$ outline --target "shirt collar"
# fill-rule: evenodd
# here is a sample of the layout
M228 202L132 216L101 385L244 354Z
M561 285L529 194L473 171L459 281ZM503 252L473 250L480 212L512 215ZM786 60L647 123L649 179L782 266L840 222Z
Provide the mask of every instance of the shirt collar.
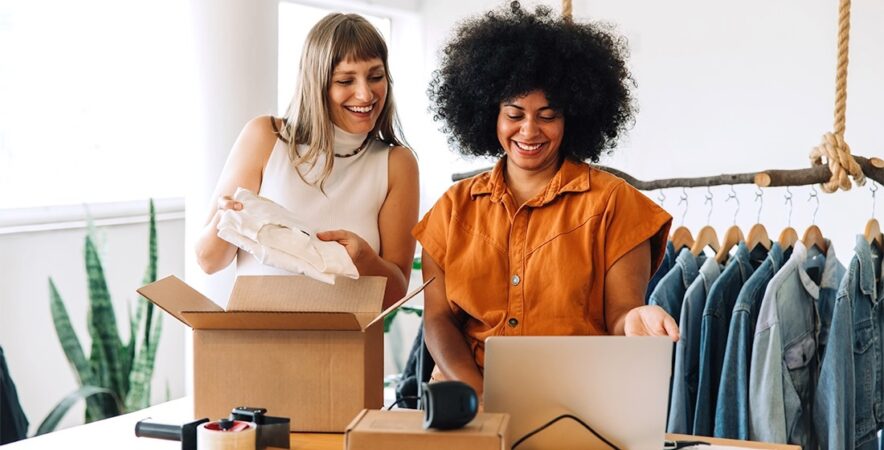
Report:
M569 192L585 192L590 190L590 175L591 169L589 165L581 162L576 162L566 159L542 192L526 202L526 206L539 207L551 202L559 195ZM504 177L504 170L507 160L505 156L499 160L490 173L479 176L471 188L470 193L473 198L482 195L491 194L491 202L500 202L502 196L508 191Z
M706 292L708 293L712 285L721 273L721 267L714 257L708 257L703 263L699 270L699 274L703 281Z
M682 281L684 286L686 287L690 286L691 282L697 277L699 269L698 266L698 261L688 248L683 248L679 253L676 259L676 265L681 269Z
M870 246L863 235L857 235L855 241L855 246L854 250L859 266L859 282L860 288L864 295L876 299L876 289L875 270L873 266L873 261Z

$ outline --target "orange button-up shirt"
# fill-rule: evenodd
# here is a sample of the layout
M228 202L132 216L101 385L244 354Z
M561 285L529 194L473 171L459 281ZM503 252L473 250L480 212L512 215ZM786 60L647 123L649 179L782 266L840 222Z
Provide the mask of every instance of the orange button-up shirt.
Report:
M658 266L664 254L671 216L644 195L619 178L585 164L566 160L543 191L519 207L505 185L503 170L506 159L502 158L492 171L460 182L451 187L415 227L413 233L425 250L444 272L448 303L454 314L463 319L465 336L480 369L484 368L484 341L488 336L517 335L608 335L605 317L604 289L606 273L618 259L646 240L651 239L652 273Z

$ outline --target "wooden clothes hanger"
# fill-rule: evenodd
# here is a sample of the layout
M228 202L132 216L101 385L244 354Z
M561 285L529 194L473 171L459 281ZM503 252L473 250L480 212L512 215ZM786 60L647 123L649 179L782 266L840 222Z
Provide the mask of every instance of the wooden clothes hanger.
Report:
M756 247L760 245L766 250L771 250L772 242L765 227L761 222L761 212L763 205L763 193L759 188L756 192L756 196L755 200L759 202L758 214L757 217L756 222L750 229L746 238L746 244L749 251L752 252Z
M684 226L680 226L674 230L670 238L670 239L676 252L680 252L681 248L689 248L689 249L693 246L694 242L693 236L692 236L690 231Z
M711 218L712 212L712 202L713 196L710 188L708 186L705 203L709 203L710 207L707 217L707 225L701 228L697 235L694 243L691 247L691 253L695 256L699 256L707 246L713 249L714 252L718 252L720 247L718 237L715 229L708 224Z
M789 225L782 230L778 238L778 243L784 252L793 247L795 243L799 240L797 232L791 225L792 205L792 193L787 185L785 196L786 203L789 207L789 211L788 215L789 221Z
M746 244L750 252L760 245L765 249L769 251L772 245L772 242L765 227L760 222L753 225L750 229L746 238Z
M730 250L740 243L745 240L744 236L740 228L736 225L732 225L726 232L721 247L717 252L715 256L716 261L720 264L724 264L730 256L729 254Z
M813 213L813 217L812 224L805 231L802 237L802 242L808 250L814 246L816 246L823 254L827 253L828 245L820 229L815 223L816 215L819 209L819 199L814 185L810 188L812 189L809 200L814 199L816 200L816 207Z
M824 237L819 227L815 225L810 225L805 231L801 240L807 249L816 246L822 253L827 254L828 246Z
M716 261L720 264L724 264L730 256L729 251L745 240L742 230L736 225L737 216L740 209L740 202L732 185L730 192L726 202L732 199L735 200L737 206L734 214L733 221L734 225L730 226L725 233L724 239L720 248L717 252L715 256Z
M864 229L864 236L866 240L870 245L877 246L879 250L884 251L884 237L882 234L879 223L875 218L875 202L876 192L878 189L876 183L873 181L870 188L872 199L872 213L871 217L867 222Z
M864 236L867 242L871 245L876 245L880 249L884 250L884 237L882 235L879 223L875 218L872 218L867 221L864 231Z
M720 248L718 236L714 228L708 225L706 225L700 229L700 230L697 234L696 239L691 247L691 253L695 256L699 256L707 246L713 249L713 251L718 252Z

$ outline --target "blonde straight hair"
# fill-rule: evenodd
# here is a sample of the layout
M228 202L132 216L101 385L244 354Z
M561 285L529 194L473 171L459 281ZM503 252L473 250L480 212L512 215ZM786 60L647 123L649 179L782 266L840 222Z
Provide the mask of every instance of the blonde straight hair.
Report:
M369 133L368 139L377 139L388 145L404 146L402 139L396 135L401 135L401 129L396 112L392 89L393 84L388 65L388 53L386 45L380 33L364 18L355 14L332 13L324 17L310 30L303 48L295 93L287 110L281 136L287 142L289 155L301 179L321 189L330 174L334 163L334 127L329 110L328 91L334 69L340 62L348 60L361 61L377 58L382 60L388 86L385 104L374 127ZM314 169L321 155L325 155L325 163L317 180L307 180L304 174ZM298 145L306 145L306 151L298 152Z

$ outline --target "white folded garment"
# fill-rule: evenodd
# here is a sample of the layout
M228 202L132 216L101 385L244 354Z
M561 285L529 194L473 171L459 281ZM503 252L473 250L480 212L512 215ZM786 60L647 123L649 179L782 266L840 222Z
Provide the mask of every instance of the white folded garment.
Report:
M322 241L315 237L315 232L301 225L293 213L270 200L259 196L243 188L238 188L233 197L244 206L240 211L226 210L222 213L217 229L219 237L250 253L257 259L264 264L298 274L303 274L315 279L333 285L336 274L358 280L359 274L344 246L334 241Z

